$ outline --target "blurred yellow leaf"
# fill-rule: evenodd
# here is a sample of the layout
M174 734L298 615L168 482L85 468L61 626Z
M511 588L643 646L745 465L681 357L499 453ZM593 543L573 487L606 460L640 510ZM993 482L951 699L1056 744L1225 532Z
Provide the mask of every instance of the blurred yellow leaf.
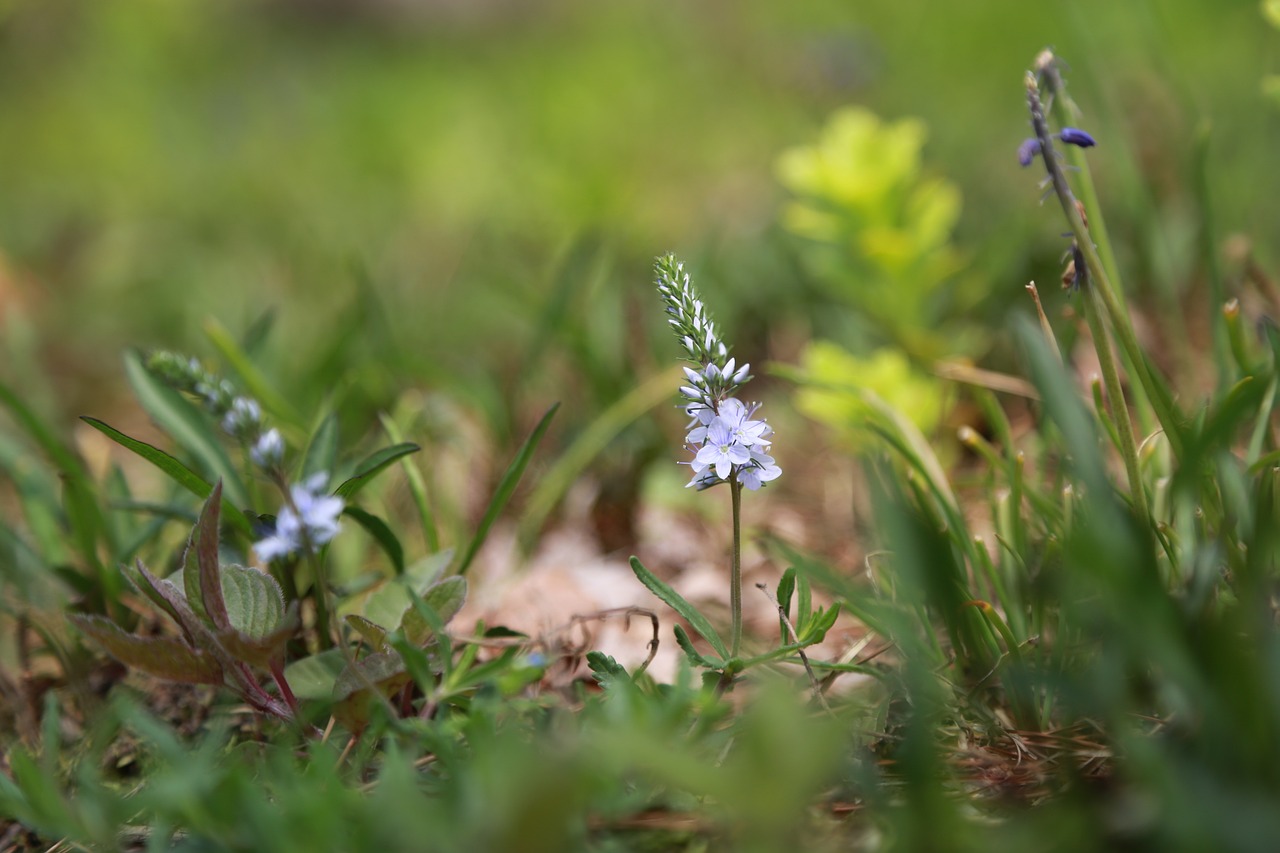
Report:
M916 370L900 350L881 349L866 357L858 357L832 342L816 341L808 346L801 358L801 385L796 402L800 411L835 430L843 443L855 449L865 448L873 436L867 425L876 417L876 409L866 400L866 392L870 392L896 410L927 436L938 426L949 403L947 391L939 381Z

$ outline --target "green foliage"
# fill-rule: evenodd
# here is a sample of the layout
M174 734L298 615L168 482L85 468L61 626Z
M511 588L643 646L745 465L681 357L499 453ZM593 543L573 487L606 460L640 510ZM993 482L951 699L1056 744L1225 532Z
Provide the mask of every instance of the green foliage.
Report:
M933 435L951 402L949 390L938 380L925 375L913 367L901 350L881 349L864 358L853 355L838 345L827 341L816 341L809 344L801 356L796 378L802 385L796 399L796 406L808 416L835 430L842 444L853 450L865 449L874 439L873 423L878 417L876 406L867 401L869 396L877 398L907 419L924 435Z
M923 176L920 158L926 132L922 121L906 119L886 124L867 110L850 108L834 113L816 145L796 147L779 157L777 169L781 182L797 197L783 211L782 222L789 231L806 240L801 255L819 280L872 324L872 338L901 347L917 359L931 359L972 347L971 332L959 327L940 331L936 324L945 317L944 289L961 268L950 235L960 215L960 191L951 181Z

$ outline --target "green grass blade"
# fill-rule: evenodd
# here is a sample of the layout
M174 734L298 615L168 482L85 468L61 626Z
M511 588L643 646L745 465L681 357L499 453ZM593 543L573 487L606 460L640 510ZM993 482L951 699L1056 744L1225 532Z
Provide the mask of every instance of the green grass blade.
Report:
M394 533L383 519L358 507L348 505L343 511L343 515L351 518L371 535L391 560L396 575L402 575L405 569L403 547Z
M100 420L89 416L82 416L81 420L104 434L113 441L131 451L154 465L178 484L201 499L207 499L214 487L175 457L147 443L131 437ZM222 508L227 521L247 536L252 534L252 528L245 514L230 503L224 495Z
M421 449L419 445L411 443L400 443L377 451L367 457L357 465L355 473L334 490L334 494L348 500L370 482L382 471L396 461Z
M177 392L167 386L148 372L136 351L125 354L126 374L141 404L158 426L169 435L213 475L210 479L223 479L225 496L234 506L243 507L250 505L247 493L237 471L217 438L209 428L197 409Z
M455 573L460 575L465 574L476 554L486 538L490 528L509 500L560 404L556 402L544 415L529 437L521 447L513 461L506 471L486 510L474 537L462 556Z

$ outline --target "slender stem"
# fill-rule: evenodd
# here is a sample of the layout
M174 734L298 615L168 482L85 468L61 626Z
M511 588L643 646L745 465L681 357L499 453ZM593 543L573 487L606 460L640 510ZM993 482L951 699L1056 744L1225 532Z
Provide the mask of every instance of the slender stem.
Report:
M1106 330L1101 317L1101 302L1097 290L1090 282L1086 282L1082 289L1087 291L1083 300L1086 316L1094 341L1112 414L1117 430L1134 509L1145 525L1150 518L1141 476L1134 434L1118 371Z
M1117 339L1154 410L1175 457L1180 457L1183 451L1178 422L1167 391L1156 386L1121 300L1117 297L1106 268L1076 206L1076 202L1056 155L1039 96L1039 88L1034 74L1027 72L1026 83L1032 124L1041 146L1041 156L1055 192L1087 268L1090 290L1097 293Z
M312 568L313 580L312 596L316 610L316 631L319 651L323 651L332 648L334 644L334 637L340 637L340 629L331 618L328 602L329 592L323 562L317 554L311 553L308 558Z
M730 486L732 501L733 531L730 599L731 609L731 656L738 657L742 636L742 589L741 566L741 500L742 484L735 479L730 479Z

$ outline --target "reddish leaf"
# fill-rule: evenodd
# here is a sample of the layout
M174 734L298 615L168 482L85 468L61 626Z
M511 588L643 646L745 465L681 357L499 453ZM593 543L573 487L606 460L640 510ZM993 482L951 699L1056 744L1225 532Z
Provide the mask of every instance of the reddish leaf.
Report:
M223 669L212 656L192 648L176 639L143 637L129 634L103 617L73 614L71 618L81 631L101 645L106 651L126 665L168 680L186 683L219 685L223 683Z

